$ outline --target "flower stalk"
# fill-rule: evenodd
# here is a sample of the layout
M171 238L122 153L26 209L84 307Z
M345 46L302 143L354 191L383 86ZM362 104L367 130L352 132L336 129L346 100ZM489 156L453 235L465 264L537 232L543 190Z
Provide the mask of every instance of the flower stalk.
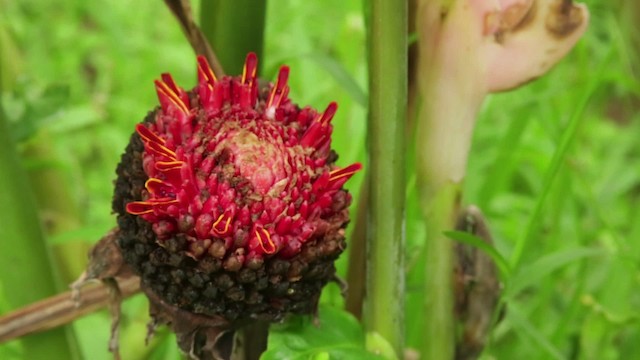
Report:
M484 99L489 93L513 89L544 74L568 52L586 29L588 15L585 6L562 0L504 0L493 2L478 0L463 1L447 0L434 1L423 0L418 2L415 21L418 38L417 99L411 102L419 105L416 110L416 164L421 203L425 217L428 237L425 248L425 264L426 278L424 290L425 341L421 350L424 359L449 359L454 357L454 331L452 281L452 243L443 233L454 228L461 202L463 184L477 114ZM525 244L518 244L519 253Z
M403 321L404 277L403 257L405 197L405 143L407 76L407 2L402 0L373 0L368 3L370 7L369 46L369 134L370 200L368 212L366 293L363 317L365 328L369 334L376 333L385 338L393 348L398 356L402 355L404 330ZM369 349L377 352L381 349Z
M265 19L267 0L239 0L235 1L215 0L202 0L201 4L200 17L201 28L217 55L223 68L230 74L237 74L242 72L242 65L247 53L254 52L260 60L262 57Z

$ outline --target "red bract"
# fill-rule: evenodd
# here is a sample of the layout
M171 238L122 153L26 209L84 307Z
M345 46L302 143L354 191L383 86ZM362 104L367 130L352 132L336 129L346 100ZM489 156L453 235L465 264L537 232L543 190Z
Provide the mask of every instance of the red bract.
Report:
M349 195L339 190L348 179L362 167L358 163L342 168L331 166L331 121L337 109L336 103L331 103L320 113L309 107L299 108L288 99L288 83L289 67L280 68L276 83L259 90L256 74L257 62L256 54L248 54L242 76L217 78L203 57L198 57L198 84L190 94L176 85L170 75L164 74L155 84L161 107L153 121L137 125L136 131L144 143L142 167L148 178L140 201L128 202L126 211L151 223L159 244L179 233L186 235L191 256L197 259L206 254L222 259L234 254L233 260L225 265L239 267L246 263L257 262L268 256L289 258L299 253L302 245L315 235L324 234L343 207L332 205L350 200L335 198Z

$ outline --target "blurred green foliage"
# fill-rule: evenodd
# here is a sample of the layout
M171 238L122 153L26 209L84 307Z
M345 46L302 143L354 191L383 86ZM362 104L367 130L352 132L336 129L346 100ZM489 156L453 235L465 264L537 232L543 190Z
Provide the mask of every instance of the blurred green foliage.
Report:
M505 282L506 316L493 331L484 359L630 359L640 357L640 217L640 85L638 74L638 49L628 45L629 34L638 34L639 13L634 21L622 22L616 1L588 0L592 15L590 29L571 54L548 75L516 91L492 96L485 103L474 139L465 189L465 203L476 203L485 213L494 234L497 253L510 260L516 243L530 232L530 240ZM114 169L134 127L157 102L152 81L163 72L171 72L179 84L188 89L195 83L195 62L193 53L168 10L158 1L120 2L0 0L0 26L12 37L23 61L15 87L2 95L2 106L22 150L44 141L51 151L45 159L24 151L24 165L31 170L56 168L69 189L68 203L80 208L76 228L49 236L50 244L64 251L74 243L93 243L115 224L110 206ZM335 119L334 145L341 157L338 163L365 162L366 71L365 28L361 1L270 1L267 11L262 77L271 80L280 64L291 65L291 99L320 108L335 99L341 106ZM126 359L175 359L178 355L173 335L162 329L148 347L143 346L146 333L146 300L139 295L125 303L121 347ZM426 319L411 317L410 310L426 296L410 274L423 270L411 266L424 241L424 226L417 201L413 164L409 164L407 227L408 298L407 303L407 346L416 347L425 335L418 330ZM108 359L109 318L104 311L74 322L85 359ZM22 350L14 343L0 346L1 359L23 359ZM338 306L343 303L337 286L329 285L321 301ZM22 290L0 286L0 313L9 310L5 294ZM349 185L356 198L363 175L358 175ZM339 272L345 273L347 256L340 257ZM2 52L3 62L11 62L12 53ZM0 271L13 271L12 264L2 264ZM275 329L272 344L284 333ZM553 158L559 166L550 172ZM0 217L12 209L1 208Z
M329 306L321 306L318 313L317 324L313 324L311 318L298 316L289 320L284 324L274 325L272 331L277 332L278 336L271 336L269 340L268 351L263 354L262 360L299 359L364 359L381 360L386 358L371 354L365 350L365 334L359 322L351 315Z

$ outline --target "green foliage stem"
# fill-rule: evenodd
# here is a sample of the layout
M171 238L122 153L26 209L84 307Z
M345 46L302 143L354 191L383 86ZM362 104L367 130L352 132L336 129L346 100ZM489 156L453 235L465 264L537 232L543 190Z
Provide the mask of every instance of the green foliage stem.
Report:
M236 75L241 74L246 55L250 52L256 52L258 59L262 59L264 29L267 0L236 0L232 1L222 0L201 0L201 28L210 43L226 73L230 75Z
M363 317L365 328L369 333L377 333L383 336L398 354L402 354L404 338L403 313L404 286L403 233L403 219L405 211L405 143L407 80L407 2L402 0L370 0L369 41L369 83L370 91L369 110L369 140L370 204L368 208L367 275L367 287Z

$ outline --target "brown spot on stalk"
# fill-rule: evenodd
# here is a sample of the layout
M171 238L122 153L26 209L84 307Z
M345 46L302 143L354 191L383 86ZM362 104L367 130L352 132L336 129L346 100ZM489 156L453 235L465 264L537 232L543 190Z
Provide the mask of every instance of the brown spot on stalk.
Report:
M526 4L521 3L510 6L500 13L494 12L496 19L495 21L499 21L498 28L494 36L496 42L501 44L505 42L505 37L510 33L515 33L519 31L526 30L534 21L537 14L537 7L536 0L534 0Z
M520 3L509 7L503 11L500 25L501 29L513 29L522 23L524 19L533 14L531 3L527 4Z
M534 0L532 5L526 13L517 24L514 25L511 29L512 32L516 32L525 29L533 23L537 14L537 6L536 1L540 1L538 0Z
M557 39L562 39L572 34L584 21L584 14L579 7L575 6L572 0L556 0L554 3L550 4L550 8L549 15L547 16L545 25L550 34Z

